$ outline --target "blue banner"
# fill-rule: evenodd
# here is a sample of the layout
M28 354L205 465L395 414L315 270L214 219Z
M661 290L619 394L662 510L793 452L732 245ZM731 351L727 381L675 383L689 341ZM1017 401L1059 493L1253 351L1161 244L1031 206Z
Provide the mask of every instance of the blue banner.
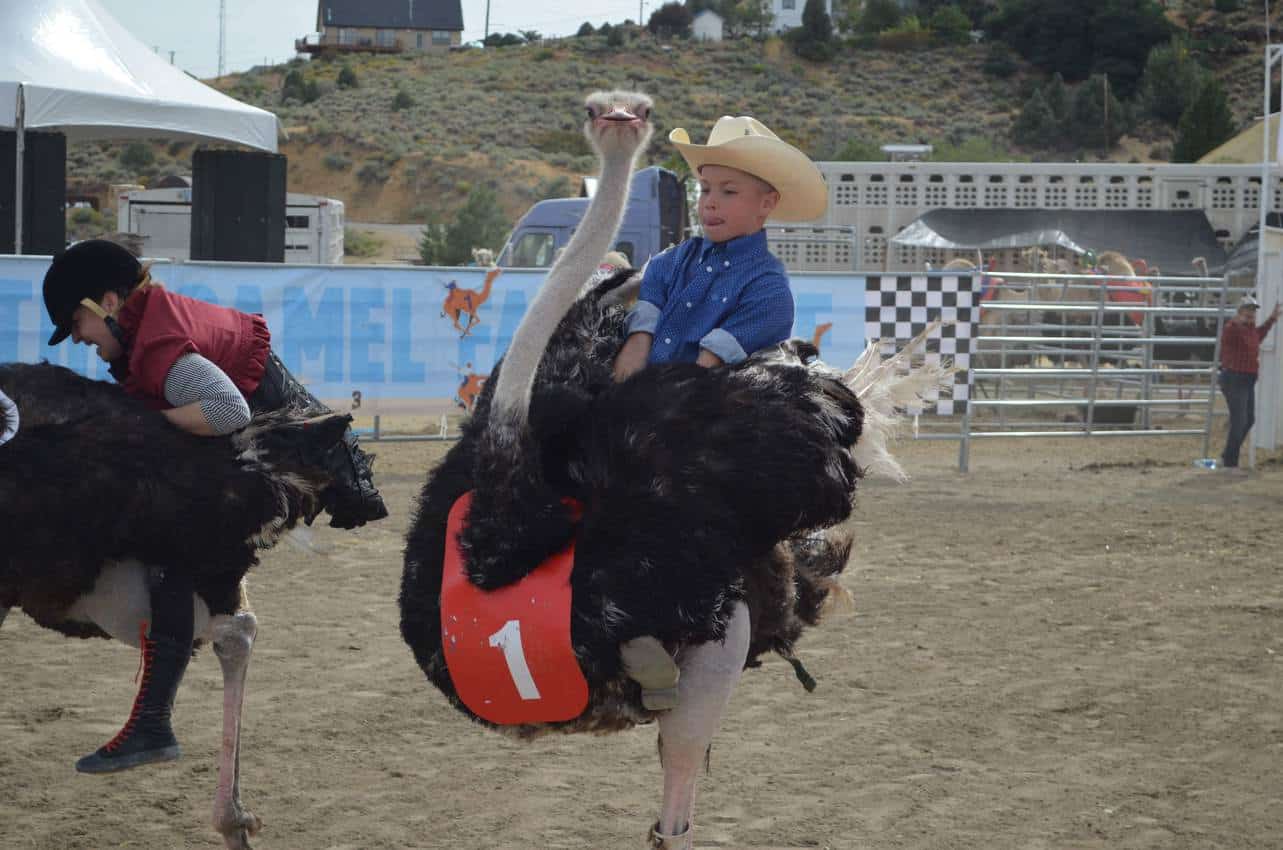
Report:
M322 400L346 408L354 393L361 393L362 407L377 409L380 402L467 399L502 354L546 273L542 270L384 266L308 266L265 264L157 262L152 277L181 294L265 316L273 337L273 346L288 367ZM35 257L0 257L0 362L49 360L92 378L110 379L92 347L65 342L51 349L45 344L53 329L42 300L41 284L50 259ZM794 335L810 340L818 334L823 360L841 368L849 366L865 347L865 278L851 274L811 273L790 276L796 304Z

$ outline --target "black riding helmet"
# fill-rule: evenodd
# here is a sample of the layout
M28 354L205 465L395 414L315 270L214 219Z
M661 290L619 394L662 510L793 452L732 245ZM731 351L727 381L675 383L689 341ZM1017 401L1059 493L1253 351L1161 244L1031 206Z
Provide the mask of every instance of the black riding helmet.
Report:
M61 342L71 334L72 314L85 298L97 303L107 291L115 291L124 296L133 289L142 276L142 266L135 256L119 244L105 240L87 240L78 243L55 256L44 278L43 295L46 307L55 330L47 343L52 346Z

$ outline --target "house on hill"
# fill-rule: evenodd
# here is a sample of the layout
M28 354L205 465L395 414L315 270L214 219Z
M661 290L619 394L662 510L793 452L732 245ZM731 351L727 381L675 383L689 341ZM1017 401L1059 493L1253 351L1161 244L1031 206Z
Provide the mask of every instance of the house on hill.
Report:
M805 0L771 0L771 11L774 17L772 27L773 32L781 32L800 27L802 23L802 15L805 5ZM833 0L824 0L825 11L832 20L833 12Z
M460 0L318 0L317 29L318 39L310 43L307 38L296 40L296 51L312 53L357 51L362 52L390 52L444 50L460 45L464 26Z

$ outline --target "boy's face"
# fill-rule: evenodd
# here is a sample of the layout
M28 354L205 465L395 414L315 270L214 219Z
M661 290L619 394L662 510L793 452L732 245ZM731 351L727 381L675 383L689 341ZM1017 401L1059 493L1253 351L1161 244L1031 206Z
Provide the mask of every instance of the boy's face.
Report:
M705 237L715 242L723 242L759 231L778 202L780 194L763 181L745 172L726 166L706 164L699 171L700 196L698 212Z

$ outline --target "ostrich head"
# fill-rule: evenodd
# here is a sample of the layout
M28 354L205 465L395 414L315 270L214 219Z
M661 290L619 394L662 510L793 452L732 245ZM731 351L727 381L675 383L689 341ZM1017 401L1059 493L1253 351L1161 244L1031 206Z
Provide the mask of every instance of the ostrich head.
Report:
M649 97L640 93L616 91L599 91L591 94L584 100L587 117L584 123L584 133L589 143L601 158L625 156L630 158L643 148L650 138L652 130L649 120L653 105Z
M636 158L650 138L652 102L645 94L614 91L592 93L585 102L584 134L600 160L600 176L597 189L574 234L555 260L544 282L517 329L498 375L491 408L497 413L491 422L511 433L521 432L527 421L532 383L537 365L560 320L572 306L585 282L589 280L614 242L628 200L632 171Z

